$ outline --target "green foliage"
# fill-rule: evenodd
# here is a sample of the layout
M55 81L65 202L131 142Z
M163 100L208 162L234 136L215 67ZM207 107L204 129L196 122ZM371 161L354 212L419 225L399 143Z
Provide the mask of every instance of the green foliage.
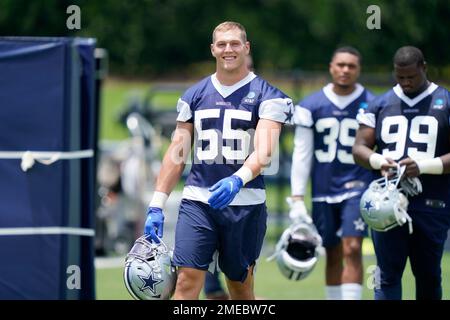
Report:
M125 104L132 99L143 99L144 91L150 86L142 82L126 82L110 80L104 84L100 102L101 103L99 115L100 119L99 127L100 133L100 140L121 140L127 138L129 135L126 128L119 122L119 116L124 110Z
M411 44L422 48L431 67L430 71L435 78L449 77L449 59L450 53L448 19L450 15L450 4L448 0L397 1L381 0L321 0L309 1L287 0L253 0L219 1L197 0L131 0L127 1L51 0L2 0L0 14L0 35L57 36L90 36L98 39L98 44L109 51L112 72L137 76L175 76L179 78L197 78L213 71L214 65L209 48L213 28L224 20L236 20L245 25L252 48L256 69L263 71L302 69L325 70L333 50L338 46L345 44L356 46L363 54L365 68L378 72L390 71L392 57L396 49L402 45ZM71 4L79 4L82 14L80 31L68 31L65 24L67 17L66 8ZM367 7L374 4L381 8L381 30L370 30L366 27Z

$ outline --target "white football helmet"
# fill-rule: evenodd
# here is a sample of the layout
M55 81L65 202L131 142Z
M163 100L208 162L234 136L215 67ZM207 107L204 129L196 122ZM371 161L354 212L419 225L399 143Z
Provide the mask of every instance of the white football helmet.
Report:
M162 241L158 244L148 241L144 235L136 240L134 245L128 254L126 258L124 273L124 281L127 289L133 298L140 300L151 300L158 299L163 300L170 299L174 291L177 277L176 270L172 263L172 252Z
M377 231L387 231L397 226L401 226L408 222L409 226L409 232L412 233L412 220L406 211L409 203L407 197L401 192L403 188L398 188L399 183L401 186L402 176L406 167L398 167L393 178L382 177L371 182L368 188L363 194L360 201L360 210L363 220L373 229Z
M312 223L299 222L293 224L284 231L276 246L275 252L268 260L276 259L279 269L284 276L289 279L297 281L306 278L314 268L318 260L319 254L318 248L322 245L322 240L315 227Z

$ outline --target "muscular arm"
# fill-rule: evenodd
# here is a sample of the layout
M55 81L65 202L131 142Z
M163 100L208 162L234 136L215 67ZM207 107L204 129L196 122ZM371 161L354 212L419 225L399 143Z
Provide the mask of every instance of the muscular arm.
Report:
M427 159L416 161L408 157L404 159L399 162L400 165L405 165L406 167L405 174L410 177L416 177L423 173L432 173L430 172L421 172L419 167L419 163L423 163L424 161L431 160L433 161L439 158L442 163L437 166L442 168L432 174L446 174L450 173L450 153L448 153L434 159ZM436 166L436 163L434 162L433 166ZM424 168L422 165L422 171Z
M449 153L440 157L443 163L443 174L449 174L450 172L450 153Z
M367 169L371 169L370 162L369 164L369 159L372 153L374 153L373 149L375 145L375 129L365 125L361 124L357 132L354 144L352 150L353 157L356 163L361 166Z
M255 133L254 140L254 150L249 156L245 162L244 166L248 167L252 172L254 178L260 174L264 168L270 164L271 159L272 155L276 148L278 144L279 138L281 132L282 124L278 122L270 120L264 119L260 119L257 126Z
M354 144L352 150L353 157L356 163L361 166L367 169L373 169L370 163L370 156L376 152L372 151L375 146L375 129L371 127L361 124L357 132ZM384 159L388 162L381 165L381 174L384 175L388 172L389 168L396 168L397 164L395 161L390 158L386 157Z
M193 124L185 122L178 122L170 145L164 156L161 169L156 182L156 191L162 192L168 195L171 193L182 175L192 145L193 129Z
M282 124L271 120L260 119L256 128L254 139L254 150L249 156L241 168L232 175L220 180L209 189L211 193L208 202L212 208L221 210L230 204L243 186L261 173L263 169L269 165L273 154L277 146Z
M446 153L448 154L443 155L440 157L442 161L443 165L443 174L449 174L450 172L450 153ZM449 145L450 143L450 135L449 137Z

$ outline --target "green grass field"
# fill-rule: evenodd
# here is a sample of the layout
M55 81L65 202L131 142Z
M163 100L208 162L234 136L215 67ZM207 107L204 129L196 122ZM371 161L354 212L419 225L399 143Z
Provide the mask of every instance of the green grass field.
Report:
M297 282L288 280L282 276L277 267L276 262L267 262L265 259L267 255L262 255L258 262L255 281L255 293L260 299L283 300L321 300L325 298L324 289L324 275L325 260L322 256L314 271L305 279ZM96 272L96 279L97 299L102 300L125 300L132 299L128 293L123 283L122 274L123 268L114 268L110 269L98 269ZM450 300L450 254L448 251L444 257L442 265L443 285L443 299ZM415 293L414 279L408 264L403 277L403 299L408 300L414 299ZM369 289L367 285L370 274L366 272L364 283L363 299L368 300L373 300L373 291ZM377 264L374 255L365 255L364 260L364 267L366 271L370 265Z

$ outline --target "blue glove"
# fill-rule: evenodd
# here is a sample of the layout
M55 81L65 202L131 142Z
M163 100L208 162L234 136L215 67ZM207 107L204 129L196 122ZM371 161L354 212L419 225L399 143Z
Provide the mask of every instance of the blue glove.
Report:
M243 186L243 182L241 178L233 174L232 176L222 179L212 186L209 190L212 194L208 200L208 202L212 208L217 209L222 209L229 205Z
M156 243L160 243L158 237L161 238L163 237L163 233L164 215L161 208L153 207L148 207L147 212L147 218L145 224L144 230L144 234L149 238Z

